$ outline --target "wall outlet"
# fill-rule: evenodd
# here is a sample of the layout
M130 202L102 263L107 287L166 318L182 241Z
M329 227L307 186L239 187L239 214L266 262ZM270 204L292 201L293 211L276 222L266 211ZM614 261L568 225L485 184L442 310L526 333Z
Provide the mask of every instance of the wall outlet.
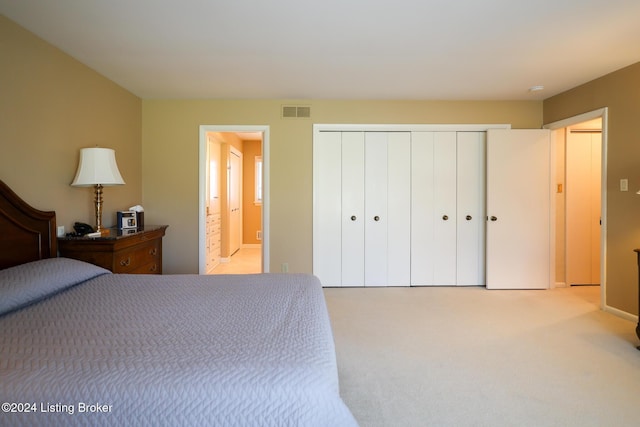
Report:
M289 271L289 267L288 263L282 263L281 266L281 272L284 273L288 273Z
M258 230L260 231L256 231L256 240L262 240L262 231Z

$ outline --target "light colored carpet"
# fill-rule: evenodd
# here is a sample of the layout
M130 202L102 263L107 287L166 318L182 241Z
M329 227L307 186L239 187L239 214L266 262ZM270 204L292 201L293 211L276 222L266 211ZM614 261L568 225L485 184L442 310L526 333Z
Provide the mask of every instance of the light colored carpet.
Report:
M362 427L386 426L640 426L640 352L636 348L635 323L598 310L599 287L577 287L540 291L499 291L480 288L336 288L324 289L334 332L340 377L341 395Z

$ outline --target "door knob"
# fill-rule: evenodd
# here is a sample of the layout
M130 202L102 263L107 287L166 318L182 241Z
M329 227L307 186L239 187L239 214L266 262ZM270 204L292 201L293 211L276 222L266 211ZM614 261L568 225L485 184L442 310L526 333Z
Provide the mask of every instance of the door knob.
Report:
M449 219L448 215L444 215L442 218L444 221L445 219L445 221Z
M379 221L380 219L380 217L378 216L374 216L374 221Z
M353 221L357 221L355 220L357 219L355 215L354 215L349 218Z
M497 222L497 217L493 216L492 217L491 215L490 220L495 222L496 220Z
M468 221L472 219L472 216L471 215L467 215L466 218L467 222Z

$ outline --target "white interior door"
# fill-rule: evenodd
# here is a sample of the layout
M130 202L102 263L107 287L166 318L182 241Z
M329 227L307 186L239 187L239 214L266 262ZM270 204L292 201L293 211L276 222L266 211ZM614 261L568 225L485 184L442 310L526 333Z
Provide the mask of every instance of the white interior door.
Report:
M387 227L389 219L387 215L388 177L387 149L387 134L382 132L366 132L365 137L365 282L365 286L384 286L388 283L387 278L388 270L387 253Z
M342 132L341 137L341 155L342 159L341 166L341 202L342 206L341 215L342 230L341 235L341 286L364 286L365 258L365 215L364 211L365 201L365 169L364 159L365 145L364 132Z
M232 148L230 152L229 161L229 203L230 251L231 255L241 248L242 237L242 211L241 207L242 193L242 156L240 152Z
M485 281L485 208L485 162L486 132L457 132L457 255L456 285L465 286L485 286Z
M566 283L570 285L600 284L600 254L601 168L601 133L569 132L567 136L566 147L566 275Z
M433 208L434 190L434 163L433 158L434 132L412 132L411 139L411 241L411 286L423 286L432 284L434 272L432 260L434 256L434 212Z
M434 222L433 255L433 266L434 272L433 285L456 285L456 199L457 177L456 157L457 145L456 132L436 132L434 136L434 155L433 159L434 177L434 198L433 202L434 216Z
M387 209L388 221L387 260L388 264L387 281L387 286L410 286L410 280L411 200L411 134L407 132L392 132L388 134L387 152L388 174L388 205Z
M548 130L488 130L487 135L487 213L488 217L486 251L487 263L487 289L549 289L551 279L550 238L551 215L550 154L550 135Z

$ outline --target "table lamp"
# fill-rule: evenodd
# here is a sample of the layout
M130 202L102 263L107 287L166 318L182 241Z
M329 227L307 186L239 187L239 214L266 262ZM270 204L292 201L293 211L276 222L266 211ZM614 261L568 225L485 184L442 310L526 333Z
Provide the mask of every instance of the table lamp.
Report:
M95 186L95 206L96 232L102 232L104 228L102 226L102 192L104 186L121 185L125 183L118 169L115 157L115 150L107 148L92 147L80 149L80 158L78 168L74 179L71 185L81 187Z

